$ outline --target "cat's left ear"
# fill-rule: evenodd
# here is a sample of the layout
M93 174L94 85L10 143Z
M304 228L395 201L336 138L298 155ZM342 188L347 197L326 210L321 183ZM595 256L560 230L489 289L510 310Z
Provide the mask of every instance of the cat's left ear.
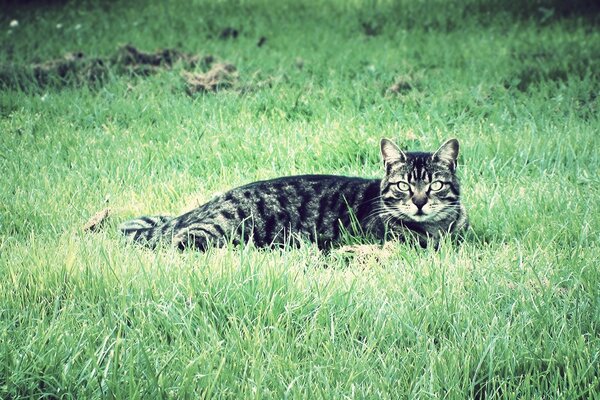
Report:
M381 153L383 160L385 165L395 162L399 162L406 163L406 156L404 152L396 145L391 141L385 138L382 138L380 143Z
M443 163L449 166L451 170L455 170L459 151L459 144L458 140L453 138L447 141L434 153L432 157L434 161Z

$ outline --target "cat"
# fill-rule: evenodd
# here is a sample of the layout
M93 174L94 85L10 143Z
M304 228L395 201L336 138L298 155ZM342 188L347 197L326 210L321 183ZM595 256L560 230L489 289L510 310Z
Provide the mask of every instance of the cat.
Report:
M327 175L308 175L284 177L251 183L231 190L216 197L195 209L177 217L160 216L142 217L123 223L120 229L127 237L152 248L165 241L181 249L190 248L206 251L210 247L251 242L258 247L269 247L289 243L299 239L314 242L321 248L327 248L340 243L345 234L362 236L381 242L393 239L405 240L412 236L425 248L429 242L437 245L443 234L459 235L469 226L466 211L460 200L460 188L456 173L459 144L456 139L447 140L435 153L419 152L404 152L390 140L383 138L379 144L385 170L384 179L372 179Z

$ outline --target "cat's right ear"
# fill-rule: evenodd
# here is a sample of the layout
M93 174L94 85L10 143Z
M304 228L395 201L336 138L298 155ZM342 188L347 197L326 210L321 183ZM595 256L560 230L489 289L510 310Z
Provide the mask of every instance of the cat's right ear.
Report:
M403 163L406 162L406 156L404 152L396 145L391 141L382 137L380 146L381 148L381 153L384 165L388 165L395 162L399 162Z

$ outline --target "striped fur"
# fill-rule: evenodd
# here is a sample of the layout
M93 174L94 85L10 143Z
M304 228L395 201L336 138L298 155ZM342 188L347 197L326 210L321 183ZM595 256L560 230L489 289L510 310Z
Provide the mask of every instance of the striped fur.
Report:
M430 240L437 242L442 234L460 232L467 227L466 212L460 202L460 187L455 173L458 142L454 139L447 142L435 153L404 153L390 141L382 139L381 147L386 173L383 179L371 179L326 175L309 175L286 177L256 182L230 190L193 210L173 218L165 216L143 217L126 222L119 228L127 237L151 247L166 242L182 249L190 247L205 251L211 246L220 246L230 241L234 243L252 242L260 248L292 242L298 238L315 242L321 247L327 247L340 241L344 234L364 236L383 241L392 238L402 239L415 235L423 246Z

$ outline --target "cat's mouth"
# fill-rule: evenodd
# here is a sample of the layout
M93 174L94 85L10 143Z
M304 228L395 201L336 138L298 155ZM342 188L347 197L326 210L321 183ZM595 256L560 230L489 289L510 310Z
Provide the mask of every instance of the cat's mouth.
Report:
M426 214L422 211L418 211L418 212L412 215L411 217L414 221L421 222L426 220L430 218L430 214Z
M430 219L436 214L434 210L428 209L428 211L424 210L430 207L419 208L412 206L404 206L400 208L402 213L403 218L411 220L415 222L424 222Z
M427 204L421 208L414 206L411 207L412 209L410 213L408 214L411 219L416 222L423 222L429 220L436 214L429 204Z
M413 221L418 222L424 222L431 219L436 214L433 210L429 210L427 213L424 209L418 209L413 211L412 215L410 215L410 217Z

